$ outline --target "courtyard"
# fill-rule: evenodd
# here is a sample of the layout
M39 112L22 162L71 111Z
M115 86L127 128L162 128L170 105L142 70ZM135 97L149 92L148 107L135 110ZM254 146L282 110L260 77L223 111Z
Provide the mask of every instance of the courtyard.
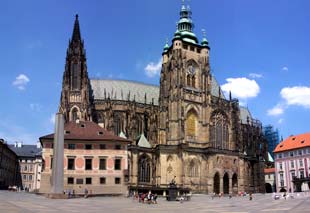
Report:
M21 212L25 213L32 212L180 212L263 212L309 212L308 208L310 204L310 196L306 194L295 195L295 199L282 199L276 200L272 199L272 194L254 194L251 202L248 197L234 197L230 199L227 197L213 199L208 195L193 194L191 201L181 203L176 201L170 202L166 201L163 197L158 199L158 204L143 204L131 198L117 197L93 197L85 199L81 198L58 200L48 199L43 196L22 192L18 192L0 191L0 213Z

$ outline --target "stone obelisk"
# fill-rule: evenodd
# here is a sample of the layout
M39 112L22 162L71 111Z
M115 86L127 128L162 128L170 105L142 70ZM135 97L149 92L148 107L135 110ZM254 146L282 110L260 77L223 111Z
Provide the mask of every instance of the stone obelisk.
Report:
M64 140L64 115L61 113L57 113L55 117L55 132L54 136L53 155L53 166L52 170L51 187L51 192L49 196L51 198L65 198L64 193Z

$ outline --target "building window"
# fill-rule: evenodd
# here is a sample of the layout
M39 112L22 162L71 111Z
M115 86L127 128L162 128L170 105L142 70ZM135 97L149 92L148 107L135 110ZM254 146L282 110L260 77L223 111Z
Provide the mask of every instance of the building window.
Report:
M278 158L281 159L282 158L282 154L280 154L282 153L278 154Z
M92 184L92 178L88 177L87 179L86 177L85 183L88 184Z
M100 184L106 184L106 178L104 177L100 177Z
M83 179L76 179L76 184L83 184L84 180L83 182Z
M115 144L115 149L118 150L122 149L121 148L121 145L117 144L116 146Z
M85 159L85 170L92 170L92 159Z
M193 160L191 160L191 161L188 168L188 175L191 177L198 177L198 167L197 163Z
M282 170L283 170L283 166L282 163L279 163L279 169Z
M295 171L291 172L291 179L293 180L295 176L295 172L293 172Z
M26 181L27 180L27 176L25 175L23 175L23 180Z
M302 155L302 150L298 150L298 155Z
M24 171L27 171L28 169L27 165L24 166Z
M284 178L282 172L280 175L280 184L282 188L284 185Z
M107 159L104 158L100 159L100 163L99 168L101 170L106 170L106 160Z
M92 145L90 144L85 144L85 149L87 150L91 150L92 149Z
M29 171L32 172L33 170L33 166L31 164L29 167Z
M299 163L300 167L303 167L303 160L301 159L300 158Z
M71 150L75 149L75 144L68 144L68 149L73 149Z
M291 165L291 168L294 168L294 161L292 160L290 161Z
M115 179L115 184L120 184L121 182L121 178L117 177Z
M294 153L292 152L290 152L290 157L293 157L294 155Z
M68 177L67 180L67 184L74 184L74 178L72 177Z
M75 168L75 164L74 163L75 159L69 158L68 161L68 170L74 170Z
M304 171L302 169L300 172L300 178L304 178Z
M186 124L186 130L187 140L194 141L196 141L196 137L195 139L197 132L197 125L198 121L197 114L194 110L192 110L187 113Z
M100 149L106 149L106 144L100 144Z
M211 140L213 147L220 149L228 149L229 134L228 129L228 123L225 115L221 113L217 113L212 116L211 123L210 134Z
M29 175L29 181L32 181L32 175Z
M115 168L113 169L117 170L121 170L121 159L115 159L114 164L115 162L114 166L115 164Z
M139 178L139 182L150 182L151 166L150 159L146 156L145 155L143 156L139 159L139 168L138 172Z

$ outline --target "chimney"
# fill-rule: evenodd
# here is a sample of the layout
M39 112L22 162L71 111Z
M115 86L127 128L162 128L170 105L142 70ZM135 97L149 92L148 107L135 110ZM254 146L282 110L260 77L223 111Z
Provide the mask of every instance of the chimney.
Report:
M20 148L23 146L23 142L19 141L21 142L17 142L17 147Z
M39 141L38 141L36 145L36 146L39 150L41 147L41 145Z
M17 147L17 143L19 142L15 141L14 145L15 149Z

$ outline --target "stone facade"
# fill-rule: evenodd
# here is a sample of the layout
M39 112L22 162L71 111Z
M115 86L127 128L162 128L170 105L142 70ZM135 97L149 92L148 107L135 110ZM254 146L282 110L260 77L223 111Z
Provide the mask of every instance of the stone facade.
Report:
M3 139L0 139L0 189L8 189L9 186L16 186L16 182L17 162L17 158L16 154L12 151Z
M187 188L197 192L218 192L231 193L241 191L264 192L264 183L263 160L266 156L266 143L262 134L262 124L257 120L253 119L248 109L240 106L238 100L230 97L226 99L217 82L210 72L210 64L209 59L210 47L205 37L200 44L193 31L190 9L182 5L178 27L170 46L166 44L162 56L162 67L159 87L135 82L116 80L89 80L86 70L85 52L78 25L78 17L76 19L72 37L67 53L66 67L64 75L62 96L60 106L60 112L64 112L68 121L78 118L82 120L91 120L118 135L123 134L134 143L128 147L129 153L129 188L134 190L157 189L165 190L172 179L176 181L178 187ZM68 95L73 93L86 94L81 98L75 99ZM145 143L140 143L141 138L146 138ZM78 46L78 51L74 51L74 45ZM74 68L77 72L79 77L75 77ZM78 85L74 89L69 85ZM146 146L138 144L150 144Z

